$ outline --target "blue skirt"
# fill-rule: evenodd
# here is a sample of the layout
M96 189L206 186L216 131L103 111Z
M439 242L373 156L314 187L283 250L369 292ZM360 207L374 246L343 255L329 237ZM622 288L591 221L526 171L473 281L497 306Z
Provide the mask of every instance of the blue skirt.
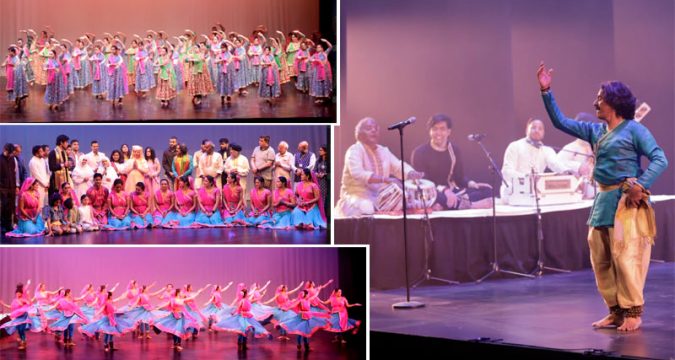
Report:
M235 215L227 217L225 217L224 222L226 224L232 224L236 222L240 223L246 221L246 218L243 211L239 210Z
M172 225L169 223L177 221L176 217L177 213L172 211L170 211L163 217L160 215L154 215L153 218L153 222L155 226L171 227L170 226Z
M13 91L8 93L8 100L12 101L23 98L28 96L28 82L24 68L23 64L19 64L13 69L14 76L13 87Z
M232 310L233 309L229 306L221 303L221 307L217 307L214 303L209 303L209 305L202 309L202 314L203 314L208 318L212 319L216 321L219 321L221 317L221 314L227 312L231 312Z
M122 220L119 219L115 217L109 216L108 219L108 224L104 225L104 229L109 230L124 230L128 229L131 225L131 219L128 213Z
M154 76L152 70L152 65L150 61L146 61L145 65L145 73L142 74L138 69L136 69L135 78L135 91L148 91L154 86L153 82Z
M106 93L107 92L107 88L106 84L105 79L107 76L105 74L101 74L101 78L100 80L92 80L92 91L93 95L101 95ZM93 75L92 78L93 79Z
M317 97L330 97L333 87L332 83L332 79L326 76L324 80L319 80L316 71L311 71L310 75L309 84L310 87L309 92L310 96Z
M6 236L15 237L25 237L41 235L45 232L46 228L45 224L43 220L42 216L38 215L35 222L28 220L23 220L19 219L17 228L10 232L6 234Z
M83 314L87 317L89 321L93 321L96 311L96 309L88 305L84 305L80 307L80 308Z
M66 84L61 73L57 73L54 78L54 82L47 84L44 97L45 103L49 105L55 105L59 104L64 101L67 96L67 91Z
M307 92L309 91L309 75L307 71L303 72L299 72L296 81L295 86L297 90Z
M65 316L63 313L59 312L59 316L55 320L55 321L48 325L48 329L55 331L62 331L66 329L71 324L78 324L87 322L87 319L82 319L79 315L75 314L71 316Z
M148 213L143 217L140 216L135 214L130 214L130 224L131 228L141 229L142 228L146 228L152 225L153 224L153 220L152 215Z
M174 64L174 69L176 77L176 91L177 93L183 90L184 88L184 79L182 70L179 64Z
M157 317L156 312L150 311L143 307L139 306L123 314L121 317L135 325L134 327L141 323L152 325L155 321Z
M175 219L178 223L176 227L181 228L188 228L192 227L195 221L195 213L189 213L185 216L182 216L180 213L176 213L176 217Z
M195 218L195 223L202 226L211 227L223 226L224 224L220 212L216 210L211 216L207 216L204 212L200 211Z
M29 330L33 332L41 332L43 329L43 325L38 315L29 315L29 313L26 313L21 316L14 319L0 326L0 329L4 329L10 336L19 328L17 327L23 324L26 324L26 330Z
M314 205L310 210L306 212L297 207L292 211L292 221L294 226L305 225L311 225L315 228L326 228L326 222L322 219L320 211L317 205Z
M187 329L199 328L199 325L191 319L186 318L183 314L180 318L176 318L172 313L168 313L167 315L157 320L154 325L156 327L162 331L168 333L181 337L185 338L191 336L192 332Z
M262 321L268 318L273 315L274 309L273 307L258 303L253 303L251 306L251 312L256 320L261 321Z
M335 332L340 333L348 331L354 329L355 332L360 325L360 321L349 318L347 322L347 327L343 329L340 325L339 313L333 313L328 320L328 327L324 330L331 332Z
M278 70L273 70L273 83L271 86L267 84L268 76L268 72L266 68L262 68L257 71L261 73L260 77L261 77L259 84L259 96L265 98L275 98L281 96L281 89L279 79L279 74Z
M258 321L253 318L249 318L239 315L230 315L223 318L217 323L212 326L213 329L224 331L231 332L246 336L249 332L253 332L255 337L265 337L269 335L269 333Z
M128 93L128 89L125 85L125 78L126 74L122 72L122 68L116 68L111 76L107 71L105 75L107 78L107 100L117 100L123 97Z
M298 314L291 310L283 310L279 308L275 308L272 310L273 316L271 322L276 325L289 320L297 315Z
M271 221L273 219L269 216L270 215L266 213L256 217L254 216L246 217L245 220L247 225L250 226L257 226Z
M307 320L302 318L300 314L297 314L293 317L289 317L284 321L279 323L279 326L283 328L286 332L290 334L294 334L306 337L310 337L317 331L327 328L328 324L328 320L323 318L313 317Z
M136 325L131 321L116 313L114 317L116 324L112 325L108 317L104 316L98 320L82 326L77 330L86 335L92 337L97 333L102 333L112 335L120 336L126 333L133 331Z
M270 222L261 225L262 228L279 229L289 229L293 227L293 218L291 209L280 213L274 213L272 217Z
M218 71L216 81L214 81L217 90L220 96L231 96L235 91L234 81L233 77L234 69L231 65L228 65L227 73L223 73L222 71Z

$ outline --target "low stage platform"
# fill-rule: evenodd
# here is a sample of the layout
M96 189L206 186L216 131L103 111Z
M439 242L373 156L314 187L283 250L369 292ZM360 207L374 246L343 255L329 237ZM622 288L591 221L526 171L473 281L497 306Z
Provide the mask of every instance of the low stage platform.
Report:
M230 105L221 105L221 98L216 92L203 99L201 106L194 107L186 91L181 92L176 99L172 100L169 108L162 108L159 101L155 99L156 88L152 90L143 98L132 92L123 98L123 106L113 108L111 102L95 99L91 92L91 86L84 90L76 90L58 111L50 111L44 100L44 86L34 85L30 90L24 106L18 110L14 108L14 103L3 98L0 102L0 122L125 122L134 121L219 122L269 122L270 118L277 122L291 122L334 123L336 115L336 104L332 102L324 104L315 104L313 98L296 90L293 83L282 84L282 96L276 100L275 104L271 105L257 95L257 88L253 87L248 88L248 95L244 96L234 95ZM6 81L5 77L0 77L0 88L4 89Z
M215 244L230 245L236 244L253 245L283 244L296 245L317 245L330 244L329 234L331 230L315 230L311 231L299 230L275 230L236 227L232 228L175 229L154 229L88 232L80 234L72 234L61 236L45 236L26 238L14 238L4 237L0 238L0 244L15 245L148 245L154 244L165 245L211 245Z
M433 276L464 282L471 282L479 279L490 270L493 257L491 209L437 212L429 215L435 241L429 247L429 263ZM400 216L378 215L370 218L350 219L335 219L335 244L370 244L371 289L389 289L405 287L403 228ZM592 200L574 204L542 207L544 266L573 270L590 269L586 222ZM505 206L499 205L497 209L497 231L498 259L502 269L528 273L536 269L538 256L536 212L534 208ZM657 237L652 252L652 260L675 261L675 196L652 196L656 213ZM425 231L427 224L422 215L410 215L408 221L408 258L410 279L412 284L425 274ZM498 274L493 278L508 277L512 275Z
M632 358L675 359L675 330L673 326L675 314L675 263L651 264L645 290L646 303L642 329L629 333L620 333L613 329L593 329L590 324L606 315L607 309L597 291L592 271L586 270L563 274L548 275L535 279L516 279L450 286L429 286L412 290L411 300L422 301L426 307L409 310L393 310L391 305L405 299L405 290L371 291L371 353L376 354L385 351L401 354L416 353L420 359L423 354L444 354L449 358L467 358L459 354L466 354L473 358L549 359Z

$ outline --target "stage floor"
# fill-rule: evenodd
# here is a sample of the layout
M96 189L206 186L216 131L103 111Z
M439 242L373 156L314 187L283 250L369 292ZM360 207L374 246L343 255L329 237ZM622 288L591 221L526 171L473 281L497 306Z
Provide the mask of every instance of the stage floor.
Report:
M12 238L4 237L0 238L0 244L19 245L29 244L34 245L52 244L65 245L127 245L170 244L205 245L218 244L231 245L235 244L254 245L282 244L299 245L315 245L330 244L329 230L316 230L312 231L298 230L270 230L254 228L205 228L203 229L161 229L141 230L107 231L91 232L79 234L71 234L63 236L20 238Z
M385 291L371 291L371 331L468 341L480 338L501 339L505 343L570 351L580 353L587 349L601 349L615 356L628 356L670 359L675 357L675 269L675 263L653 264L649 272L645 291L646 305L642 329L632 333L619 333L613 329L594 330L590 324L606 315L607 310L596 289L592 271L578 271L567 274L546 275L535 280L523 279L490 281L479 284L465 284L454 286L428 286L412 290L411 299L425 303L426 307L413 310L392 310L391 304L405 300L404 289ZM372 343L373 352L380 345Z
M21 110L14 109L14 103L6 100L4 90L0 104L0 122L89 122L96 121L113 122L136 121L170 121L191 122L196 120L203 121L227 121L245 120L249 122L258 120L279 119L283 122L295 122L334 123L336 118L336 103L314 104L314 98L296 91L294 83L282 84L282 94L273 107L258 96L256 87L248 87L249 94L245 96L233 95L231 106L221 106L220 96L212 94L205 98L200 106L195 108L191 102L191 98L185 91L172 101L169 108L164 109L155 98L155 89L149 92L143 99L130 92L123 100L123 107L112 108L111 102L95 99L91 93L91 86L84 90L76 90L58 111L50 111L44 101L44 86L36 85L30 88L29 96ZM0 77L0 90L5 88L6 78Z
M249 340L249 349L245 352L237 352L236 336L225 333L208 333L202 332L196 341L183 341L183 352L176 353L170 348L172 341L164 334L152 334L153 338L149 341L133 339L128 335L115 339L115 347L120 349L111 355L103 352L103 340L85 340L80 333L73 335L76 346L70 350L55 344L53 335L28 333L27 338L28 347L26 351L17 351L16 335L0 340L0 358L8 360L13 359L57 359L80 360L110 359L114 357L122 359L165 359L170 358L183 360L216 358L225 359L307 359L320 360L335 359L340 360L365 359L365 338L362 334L355 337L347 335L348 344L342 345L332 342L334 336L332 333L318 332L310 340L311 351L307 354L297 352L295 336L291 336L291 341L281 342L275 338L273 341L262 339Z

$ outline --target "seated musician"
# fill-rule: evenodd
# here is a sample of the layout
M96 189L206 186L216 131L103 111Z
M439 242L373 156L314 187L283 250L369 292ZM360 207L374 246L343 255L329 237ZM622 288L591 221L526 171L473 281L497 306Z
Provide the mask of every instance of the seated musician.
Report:
M425 174L425 178L433 182L436 186L437 193L435 203L431 209L438 210L476 208L487 208L492 206L491 191L491 185L484 183L479 183L465 178L461 153L457 147L449 141L452 130L452 119L445 114L438 114L431 117L427 123L427 127L430 141L420 145L412 151L411 166Z
M596 190L592 180L592 175L594 164L594 155L590 144L582 139L576 139L566 145L558 152L557 157L560 162L570 169L578 169L575 174L578 177L582 177L582 191L584 198L589 199L594 198ZM588 113L579 113L575 118L576 121L591 122L598 122L597 118Z
M346 153L339 200L335 209L338 217L355 217L371 215L377 212L397 211L402 209L401 182L402 169L400 159L393 155L388 148L378 144L380 135L380 127L374 118L364 118L356 125L355 134L357 142L349 147ZM415 171L410 165L405 164L404 168L406 179L420 179L425 174Z
M528 120L526 130L526 137L510 143L505 152L502 171L505 181L512 187L513 182L530 175L533 170L535 174L544 173L547 168L556 173L563 173L567 171L577 172L579 168L570 168L559 160L554 149L543 144L543 140L545 132L544 125L541 120L532 118ZM502 203L507 203L511 192L502 184L500 190Z

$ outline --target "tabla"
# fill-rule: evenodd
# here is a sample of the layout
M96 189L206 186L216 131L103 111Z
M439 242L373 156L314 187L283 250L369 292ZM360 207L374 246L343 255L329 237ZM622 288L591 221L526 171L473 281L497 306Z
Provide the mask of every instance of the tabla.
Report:
M380 187L378 192L375 204L376 210L381 212L402 210L403 194L402 189L395 183L389 183Z
M435 185L432 181L424 179L420 179L418 180L406 180L405 184L407 207L410 209L422 209L431 207L434 203L436 199L437 193Z

